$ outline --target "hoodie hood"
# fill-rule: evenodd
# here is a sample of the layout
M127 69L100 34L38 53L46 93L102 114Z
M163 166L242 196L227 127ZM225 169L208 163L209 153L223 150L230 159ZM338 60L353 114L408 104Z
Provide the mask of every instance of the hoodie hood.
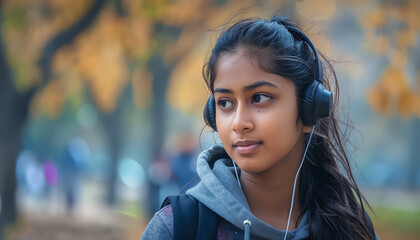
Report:
M216 145L204 151L198 156L197 165L197 173L201 180L196 186L186 192L191 195L220 216L241 230L245 229L243 222L248 219L251 223L250 233L252 237L271 239L284 239L285 230L277 229L267 224L252 214L249 207L246 199L236 179L232 162L222 146ZM297 240L309 238L309 218L307 213L305 213L297 229L287 232L287 240Z

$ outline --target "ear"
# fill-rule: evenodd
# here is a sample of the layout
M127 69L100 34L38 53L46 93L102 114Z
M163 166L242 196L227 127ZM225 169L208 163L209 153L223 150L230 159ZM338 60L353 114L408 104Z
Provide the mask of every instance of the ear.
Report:
M310 133L312 131L313 127L314 126L308 126L304 125L303 128L303 132L306 133Z

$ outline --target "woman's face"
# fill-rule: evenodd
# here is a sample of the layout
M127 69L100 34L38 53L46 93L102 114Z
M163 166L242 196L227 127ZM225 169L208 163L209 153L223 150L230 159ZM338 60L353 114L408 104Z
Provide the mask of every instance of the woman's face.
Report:
M286 171L297 166L300 162L303 153L304 133L310 131L309 127L304 127L300 119L296 122L298 115L298 105L293 82L281 76L265 72L259 68L257 64L251 62L250 57L240 50L235 53L227 53L221 56L217 66L214 87L214 95L216 103L216 123L219 135L223 145L228 154L243 171L250 173L262 173L277 167Z

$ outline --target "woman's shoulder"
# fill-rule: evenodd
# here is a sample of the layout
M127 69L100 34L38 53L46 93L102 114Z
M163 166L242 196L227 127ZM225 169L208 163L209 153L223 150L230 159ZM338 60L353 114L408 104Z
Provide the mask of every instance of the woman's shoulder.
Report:
M157 212L154 214L157 215L161 218L168 221L164 221L166 222L172 226L173 226L173 215L172 206L170 203L162 208Z
M173 214L172 207L170 204L157 211L147 226L140 240L171 239L173 238Z

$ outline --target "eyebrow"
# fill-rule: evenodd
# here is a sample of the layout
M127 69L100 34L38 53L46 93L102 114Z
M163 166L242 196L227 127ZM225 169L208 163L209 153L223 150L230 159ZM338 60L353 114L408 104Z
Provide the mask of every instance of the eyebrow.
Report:
M277 88L278 86L275 85L269 82L265 81L258 81L258 82L248 85L244 87L243 86L243 91L250 91L256 89L256 88L264 86L273 87ZM233 93L233 91L229 89L223 88L216 88L214 91L214 93L218 92L223 93Z

